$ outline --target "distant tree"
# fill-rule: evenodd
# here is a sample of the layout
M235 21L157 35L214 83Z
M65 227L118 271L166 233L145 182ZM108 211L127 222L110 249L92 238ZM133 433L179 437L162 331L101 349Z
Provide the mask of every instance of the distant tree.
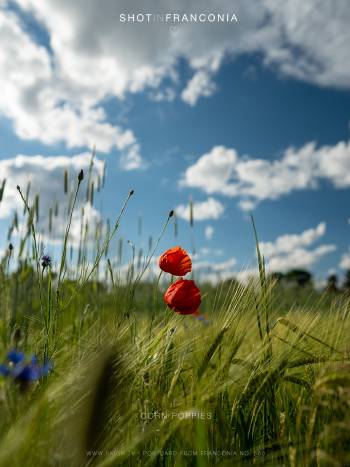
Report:
M284 278L284 274L280 272L273 272L269 274L268 277L270 280L276 283L280 283Z
M336 274L331 274L327 279L327 283L326 290L329 292L337 292L338 290L338 278Z
M345 290L346 291L350 292L350 270L347 270L345 273L345 277L343 286Z
M284 277L285 277L286 281L290 282L295 283L299 286L304 287L311 284L312 282L312 275L309 271L301 269L292 269L286 273Z

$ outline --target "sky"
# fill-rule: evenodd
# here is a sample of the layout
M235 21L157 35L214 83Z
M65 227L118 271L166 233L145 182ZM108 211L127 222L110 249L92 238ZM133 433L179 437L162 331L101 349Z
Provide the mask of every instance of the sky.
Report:
M145 249L150 235L157 239L170 209L175 209L178 220L177 238L172 223L161 240L159 250L178 244L195 252L195 267L209 278L242 277L255 266L254 239L250 213L254 216L267 266L271 272L306 267L320 280L335 272L341 276L350 265L350 151L349 132L350 110L350 30L350 5L348 0L314 0L210 1L203 4L197 0L151 1L146 2L105 0L0 0L0 184L7 179L0 209L0 251L7 248L7 232L16 210L20 213L23 207L15 186L26 187L31 180L30 200L40 194L40 217L38 224L47 251L57 257L64 227L60 217L66 212L67 196L63 192L63 172L68 169L71 183L80 169L88 170L92 148L96 145L96 157L93 176L102 178L105 163L106 179L104 189L95 196L93 206L87 205L82 194L78 199L78 208L73 218L72 245L77 246L81 207L90 225L104 219L114 221L129 190L135 189L110 254L116 255L118 237ZM53 234L45 235L49 210L57 202L60 207ZM189 199L193 200L194 227L189 226ZM223 22L217 19L218 12L231 20ZM191 13L198 21L189 20Z

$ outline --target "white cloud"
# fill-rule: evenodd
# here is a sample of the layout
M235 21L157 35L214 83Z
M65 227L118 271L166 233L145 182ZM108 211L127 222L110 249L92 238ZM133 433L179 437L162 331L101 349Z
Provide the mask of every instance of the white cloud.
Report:
M0 53L0 111L13 122L16 134L25 139L37 139L49 145L63 141L70 147L91 147L94 143L100 151L108 152L115 147L123 153L123 166L128 169L137 168L141 165L140 148L133 133L109 122L103 107L105 101L112 98L123 99L129 93L137 93L149 88L155 99L174 99L174 87L176 83L179 58L186 60L193 73L181 95L184 100L193 106L200 96L210 96L215 90L214 76L224 61L246 53L259 53L265 64L273 67L284 75L326 86L350 88L350 64L348 57L350 11L347 0L338 0L336 9L330 0L314 0L308 3L303 0L264 0L257 2L223 0L219 3L213 0L206 2L177 0L176 9L179 13L200 12L236 13L239 23L180 24L176 34L172 34L167 23L119 23L119 13L135 11L142 13L172 11L175 5L169 0L161 2L154 0L145 5L129 0L104 0L102 9L100 1L68 0L16 0L26 14L32 14L48 34L50 50L40 45L25 31L15 13L4 8L6 2L0 2L0 40L2 45ZM253 166L253 171L260 169Z
M179 24L176 34L172 34L167 23L119 23L119 14L127 12L150 12L159 13L173 10L174 6L170 0L161 2L154 0L145 6L136 1L121 0L117 3L112 0L105 0L103 9L97 0L87 2L78 0L73 3L68 0L17 0L23 8L33 11L37 18L44 23L51 36L51 44L59 65L70 80L83 79L82 84L87 87L96 85L103 92L108 89L111 94L120 96L127 90L137 91L147 86L157 86L164 75L172 75L177 57L185 57L195 72L202 68L218 70L225 55L235 56L242 53L261 52L266 63L277 67L284 74L323 85L348 87L350 75L347 54L349 39L348 23L350 15L347 0L339 0L336 9L330 0L313 0L310 4L301 0L264 0L253 4L244 0L222 0L219 4L213 0L204 3L197 0L176 0L176 11L180 13L201 12L206 13L213 12L236 13L239 23ZM319 40L318 31L322 31L323 41Z
M310 269L327 254L336 250L336 246L332 244L325 244L317 245L317 243L325 234L327 225L323 222L314 227L306 230L298 234L287 234L277 237L274 241L264 242L260 242L260 248L265 260L266 268L267 273L276 272L286 272L292 269ZM235 278L242 283L246 284L252 281L258 281L258 268L249 263L249 266L236 270L237 262L234 257L222 262L214 263L196 258L194 266L201 280L207 280L214 284L220 281ZM350 269L350 252L347 256L342 267ZM205 251L200 252L205 255ZM209 249L207 253L211 253Z
M312 250L308 250L304 248L297 248L287 254L283 255L279 255L271 257L267 263L267 269L269 272L278 271L284 272L290 269L294 269L303 268L307 269L311 267L319 261L323 256L336 250L336 246L331 244L329 245L322 245Z
M321 223L314 228L310 228L299 234L288 234L277 237L273 242L260 242L261 251L264 256L266 263L266 268L268 272L272 272L277 271L284 272L290 269L303 268L309 269L320 260L325 255L336 250L336 246L332 244L325 244L314 247L315 243L324 236L326 229L326 223Z
M259 273L257 267L254 267L250 265L245 268L243 268L239 271L235 273L235 278L241 283L245 285L246 285L253 283L256 287L260 286Z
M200 281L206 281L214 284L219 282L233 278L235 275L234 268L237 264L237 260L233 257L232 257L224 261L214 263L207 261L196 261L194 265L195 270L198 275Z
M14 13L0 10L0 41L2 45L0 52L0 86L2 91L0 97L0 110L5 116L13 121L15 133L22 139L36 139L49 145L64 141L68 148L83 147L92 148L95 144L100 152L107 152L116 147L121 153L126 169L139 168L142 164L139 145L131 130L124 130L118 126L110 124L100 101L104 96L99 93L97 89L88 89L84 84L84 77L75 82L70 80L58 62L56 56L51 57L46 48L34 42L30 36L21 29L21 23Z
M202 247L196 254L196 259L197 259L203 256L214 256L219 257L224 255L224 250L220 248L214 248Z
M209 225L208 224L205 228L205 236L207 240L211 240L214 234L215 230L213 226Z
M74 210L69 235L69 245L76 248L79 247L79 242L85 240L89 248L96 240L96 233L98 228L101 234L100 238L104 238L106 232L105 225L103 225L101 213L89 203L79 202ZM37 228L40 233L40 239L44 244L57 245L61 245L63 241L68 221L68 217L66 213L61 212L57 217L53 217L52 222L52 232L49 232L48 227L48 218L41 219Z
M202 96L209 97L216 91L216 87L209 72L205 70L199 70L192 77L187 84L186 88L182 91L181 96L182 100L187 103L193 106L197 103L198 99Z
M225 271L229 269L231 269L237 264L237 260L236 259L232 257L227 260L217 263L213 263L207 262L205 261L196 263L196 267L200 270L208 270L215 272L220 272Z
M45 241L53 244L58 243L62 240L67 222L67 214L71 196L77 185L77 175L82 168L86 174L81 186L73 216L70 236L72 243L76 245L80 235L82 209L84 209L84 221L89 223L90 235L94 235L94 228L101 219L100 213L86 202L86 183L88 170L92 155L86 152L75 156L64 156L46 157L41 155L33 156L18 155L10 159L0 160L0 172L2 179L6 179L6 183L3 200L0 204L0 218L8 218L14 211L23 212L23 202L17 189L17 184L21 189L25 197L28 185L30 182L29 205L32 206L36 195L39 195L39 220L36 225L36 229ZM102 178L105 162L95 157L92 173L92 178L96 188L98 176ZM64 170L68 170L68 194L64 194ZM48 233L49 221L49 212L52 208L52 232ZM20 229L26 229L26 224L20 221ZM56 203L58 207L57 217L55 214Z
M255 202L251 200L247 199L241 199L238 204L240 208L244 211L252 211L255 207Z
M267 273L278 272L286 272L292 269L304 269L309 270L326 255L336 250L336 246L332 244L328 244L314 245L324 236L326 229L326 225L322 222L314 228L307 229L299 234L287 234L279 236L273 241L259 243L260 249L264 257L266 270ZM247 284L252 281L258 286L259 284L259 276L258 267L249 263L246 267L234 272L234 277L240 282ZM349 264L350 262L350 253L349 255Z
M220 218L223 213L225 209L222 203L215 199L210 196L206 201L198 202L193 202L193 217L195 221L201 221L209 219L216 219ZM175 208L177 216L183 219L188 220L190 219L190 209L189 204L185 205L181 204Z
M203 155L192 165L188 167L180 181L181 186L198 188L208 194L218 193L227 196L240 198L240 207L245 210L250 210L260 201L268 199L276 199L295 190L316 188L320 180L328 180L337 188L344 188L350 186L350 142L340 142L334 146L324 146L317 148L315 142L310 142L299 149L291 148L286 149L280 158L275 160L261 159L256 159L246 156L240 156L235 149L227 148L223 146L215 146L210 152Z
M317 227L308 229L300 234L287 234L280 236L273 242L261 242L260 247L262 254L266 257L270 257L276 255L288 253L293 250L297 248L309 246L311 245L324 235L326 231L326 225L323 221Z
M162 90L159 90L151 92L150 95L151 99L157 102L165 101L170 102L174 101L176 97L176 93L174 89L169 87Z
M348 252L343 254L340 261L339 266L340 268L345 269L350 269L350 248Z
M271 15L271 23L276 29L278 40L268 48L264 47L265 61L269 64L276 64L282 73L296 78L313 82L321 85L343 87L349 87L349 71L348 64L342 64L346 57L350 36L349 28L345 28L350 18L350 10L347 0L337 1L337 8L334 8L334 2L327 0L314 0L310 2L290 0L285 1L275 0L267 0L266 5ZM322 36L322 42L320 38L320 32Z
M199 188L209 194L216 193L233 196L237 193L234 186L231 181L238 158L236 151L232 149L228 149L223 146L215 146L210 152L200 157L195 164L194 164L186 169L181 185L189 187Z
M128 150L128 151L121 155L120 162L120 166L123 170L127 170L128 171L137 169L146 168L147 164L143 161L141 156L140 153L140 145L135 142L132 145Z

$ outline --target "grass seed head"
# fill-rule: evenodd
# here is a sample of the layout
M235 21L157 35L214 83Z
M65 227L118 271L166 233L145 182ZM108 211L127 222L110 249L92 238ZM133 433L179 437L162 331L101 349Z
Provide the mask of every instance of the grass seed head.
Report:
M81 183L83 181L84 177L84 173L82 169L81 169L78 175L78 182Z

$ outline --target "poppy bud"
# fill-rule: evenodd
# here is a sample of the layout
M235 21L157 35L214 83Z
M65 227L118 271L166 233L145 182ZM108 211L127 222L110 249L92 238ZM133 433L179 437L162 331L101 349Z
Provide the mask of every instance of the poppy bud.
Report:
M170 286L164 294L164 300L168 307L180 314L185 315L196 313L201 303L201 295L200 291L194 282L195 281L189 280L180 279Z
M164 271L176 276L183 276L192 270L192 263L191 259L185 250L180 247L181 246L176 246L164 252L161 256L159 260L159 267Z

